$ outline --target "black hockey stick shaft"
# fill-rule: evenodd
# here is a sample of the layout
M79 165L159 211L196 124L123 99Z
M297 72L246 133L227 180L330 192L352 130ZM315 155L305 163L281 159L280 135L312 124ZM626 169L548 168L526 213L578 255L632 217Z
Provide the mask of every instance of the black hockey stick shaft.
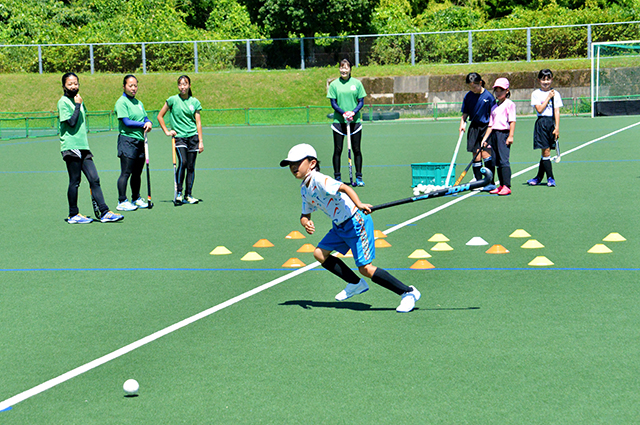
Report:
M149 166L149 154L148 145L147 134L145 131L144 146L145 151L146 169L147 182L148 202L148 207L149 209L153 208L153 205L151 195L150 171Z
M436 198L459 193L487 186L491 181L493 176L490 170L484 167L481 170L484 179L461 185L455 185L421 195L389 202L384 204L376 205L371 208L371 212L386 208L418 201L428 199Z
M350 185L355 187L355 184L353 178L353 171L352 154L351 133L350 124L348 120L346 124L347 128L347 136L348 158L348 168Z

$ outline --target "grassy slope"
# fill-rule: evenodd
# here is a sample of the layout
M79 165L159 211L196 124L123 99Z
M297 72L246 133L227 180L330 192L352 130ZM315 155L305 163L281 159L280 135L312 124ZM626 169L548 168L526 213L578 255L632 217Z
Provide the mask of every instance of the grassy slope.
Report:
M223 108L271 107L326 105L326 80L338 76L337 67L300 70L265 71L237 71L191 74L193 92L207 109ZM61 93L61 74L0 74L0 83L4 89L0 94L0 101L5 112L53 111ZM584 69L590 67L587 59L566 61L498 63L466 65L371 66L355 68L352 75L359 77L414 75L465 74L473 70L480 73L497 72L532 71L547 67L554 69ZM89 109L95 111L112 109L121 91L123 74L86 74L80 75L81 93ZM159 109L167 97L177 92L176 81L178 74L138 74L140 85L139 98L148 110Z

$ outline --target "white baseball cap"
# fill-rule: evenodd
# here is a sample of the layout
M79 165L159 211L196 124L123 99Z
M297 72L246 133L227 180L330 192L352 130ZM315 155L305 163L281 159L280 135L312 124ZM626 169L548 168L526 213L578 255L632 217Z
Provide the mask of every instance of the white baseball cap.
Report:
M317 155L315 149L311 145L307 144L298 144L291 148L288 153L287 158L280 162L280 166L283 167L290 165L291 163L295 163L303 160L308 157L316 158L317 160Z

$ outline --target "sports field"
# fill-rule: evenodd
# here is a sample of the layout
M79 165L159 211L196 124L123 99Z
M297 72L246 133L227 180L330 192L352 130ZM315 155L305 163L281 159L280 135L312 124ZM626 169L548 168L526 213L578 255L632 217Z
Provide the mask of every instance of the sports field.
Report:
M366 293L339 304L334 298L344 284L313 262L312 254L296 252L304 243L317 244L331 224L320 211L313 215L318 231L305 239L284 239L290 232L301 229L299 182L277 165L293 144L305 142L316 146L325 173L331 174L332 141L329 126L205 128L205 152L198 157L194 195L203 202L174 208L170 141L157 128L149 134L154 209L128 212L120 223L67 225L66 173L57 138L2 141L3 233L0 261L0 410L2 424L299 424L631 424L640 416L640 305L639 147L638 117L597 118L561 118L562 162L553 165L558 187L523 185L536 171L517 173L538 163L540 151L532 151L533 119L519 119L512 151L513 195L505 197L477 194L427 200L374 212L373 220L391 246L377 249L376 263L423 293L416 310L408 314L395 313L400 298L375 285ZM364 187L356 190L364 202L375 204L411 196L411 162L450 162L457 138L458 120L369 123L363 129ZM88 137L109 207L116 209L118 169L115 133L94 133ZM412 270L410 254L418 248L429 251L434 269ZM79 202L81 213L92 213L88 185L83 180ZM140 383L139 397L124 397L122 383L132 377ZM453 251L432 251L435 233L445 234ZM299 270L281 267L294 256L310 266ZM462 148L457 161L458 175L471 157ZM497 243L511 252L494 256L484 252ZM593 255L587 251L601 242L613 252ZM528 266L536 256L545 256L553 266ZM527 239L537 239L545 248L521 249ZM260 254L264 261L240 261L250 250ZM602 242L613 231L623 235L625 242ZM527 230L531 238L510 238L517 228ZM489 243L485 246L466 246L477 235ZM209 255L219 245L233 252L223 256ZM259 239L269 239L275 247L253 248Z

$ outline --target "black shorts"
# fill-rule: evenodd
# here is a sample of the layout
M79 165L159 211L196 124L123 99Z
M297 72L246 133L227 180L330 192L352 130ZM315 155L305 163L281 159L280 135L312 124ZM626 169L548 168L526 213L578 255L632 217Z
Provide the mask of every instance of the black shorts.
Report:
M118 137L117 147L118 149L118 157L120 158L125 157L131 159L145 159L144 145L144 141L133 138L120 134Z
M187 151L192 152L199 152L199 136L197 135L186 137L186 138L175 137L175 144L176 148L187 148Z
M555 122L553 117L541 116L536 120L534 127L534 139L533 143L534 149L555 149L556 145L555 137L553 133L555 129Z
M75 149L73 150L69 150L61 151L62 156L64 161L77 161L82 160L89 159L93 157L93 155L90 150L79 150Z
M488 128L488 124L476 123L471 123L467 131L467 152L475 152L479 150L481 142Z
M510 132L510 130L493 130L490 136L490 143L493 149L495 156L495 162L497 167L509 167L510 165L509 158L510 160L510 146L507 146L506 142Z

